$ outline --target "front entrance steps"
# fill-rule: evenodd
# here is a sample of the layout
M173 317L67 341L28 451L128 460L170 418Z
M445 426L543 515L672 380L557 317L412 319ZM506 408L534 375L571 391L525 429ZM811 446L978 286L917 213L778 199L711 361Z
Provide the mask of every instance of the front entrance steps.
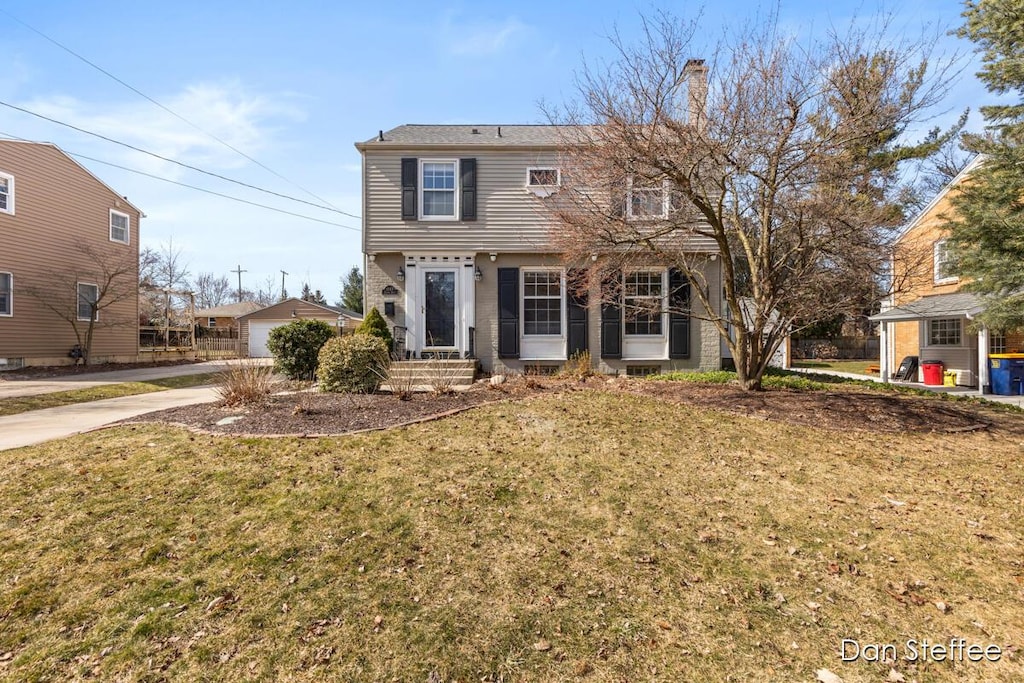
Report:
M397 385L404 387L412 386L419 390L434 390L441 386L455 388L472 386L476 376L478 360L472 359L428 359L426 360L410 360L392 361L389 368L389 380L385 382L385 388L392 389L389 385L393 382Z

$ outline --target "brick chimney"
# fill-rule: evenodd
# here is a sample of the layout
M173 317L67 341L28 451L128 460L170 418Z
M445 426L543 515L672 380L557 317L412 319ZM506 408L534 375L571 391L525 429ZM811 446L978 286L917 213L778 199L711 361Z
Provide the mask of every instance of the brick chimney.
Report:
M706 111L708 68L703 59L689 59L684 66L683 74L687 82L687 122L698 128L703 128L705 121Z

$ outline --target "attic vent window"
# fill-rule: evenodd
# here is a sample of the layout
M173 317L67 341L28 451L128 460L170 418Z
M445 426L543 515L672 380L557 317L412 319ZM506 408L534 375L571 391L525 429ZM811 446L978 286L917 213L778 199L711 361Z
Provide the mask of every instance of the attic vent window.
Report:
M471 131L472 134L475 135L479 135L480 133L479 129L475 128L474 127Z

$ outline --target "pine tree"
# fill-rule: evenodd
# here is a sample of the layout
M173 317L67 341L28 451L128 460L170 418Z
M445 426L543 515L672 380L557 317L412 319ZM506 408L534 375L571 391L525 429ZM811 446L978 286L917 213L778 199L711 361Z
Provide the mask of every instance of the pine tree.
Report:
M1018 102L980 107L988 126L986 135L964 135L965 148L984 155L984 160L952 202L956 213L948 222L958 275L969 280L964 289L981 293L987 308L980 318L990 329L1007 330L1024 327L1024 146L1024 66L1024 6L1017 0L967 0L963 14L966 21L957 34L973 41L982 55L983 67L977 75L994 95L1016 94Z
M363 293L364 283L362 274L358 267L352 267L347 276L342 279L342 284L341 297L338 305L355 312L363 313Z

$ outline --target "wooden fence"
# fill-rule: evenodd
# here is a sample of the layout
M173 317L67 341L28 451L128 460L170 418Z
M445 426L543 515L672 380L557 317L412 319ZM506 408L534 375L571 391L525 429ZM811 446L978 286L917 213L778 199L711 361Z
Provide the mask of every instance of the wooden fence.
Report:
M829 360L844 359L879 359L879 337L838 337L829 339L794 339L793 353L795 359L825 359Z
M196 341L196 349L197 357L207 360L226 358L235 358L240 357L240 340L235 338L199 337Z

